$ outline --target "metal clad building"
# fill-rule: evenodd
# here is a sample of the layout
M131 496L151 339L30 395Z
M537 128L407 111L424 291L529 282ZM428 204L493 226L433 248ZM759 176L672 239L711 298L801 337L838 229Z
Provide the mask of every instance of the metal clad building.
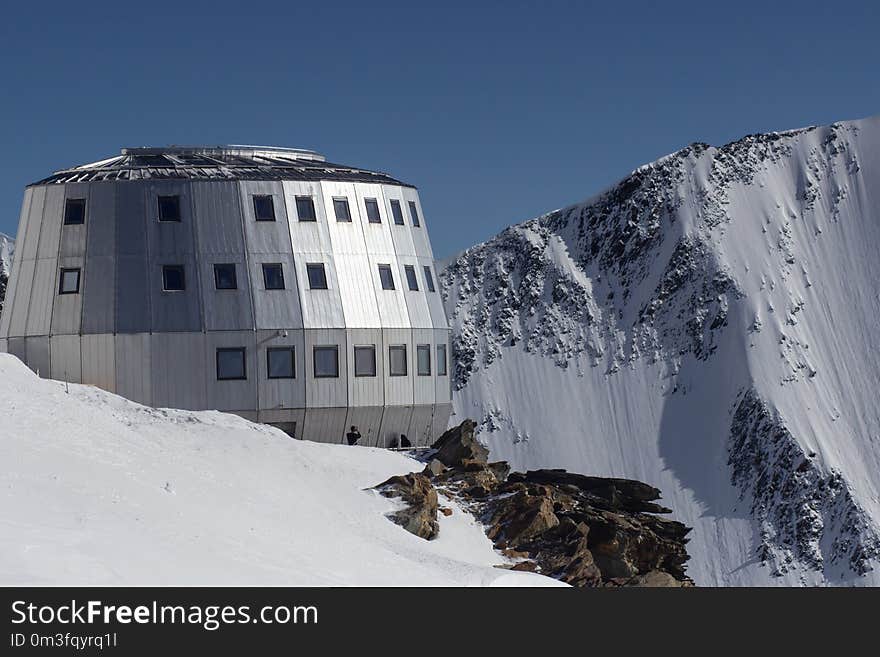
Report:
M16 256L0 326L0 345L44 377L95 385L151 406L230 411L256 421L276 424L298 438L340 443L351 425L357 425L365 445L392 446L405 434L413 444L428 444L446 427L451 410L449 329L439 294L424 214L415 188L381 173L326 162L324 156L305 150L244 146L124 148L120 156L61 171L26 188L19 225Z

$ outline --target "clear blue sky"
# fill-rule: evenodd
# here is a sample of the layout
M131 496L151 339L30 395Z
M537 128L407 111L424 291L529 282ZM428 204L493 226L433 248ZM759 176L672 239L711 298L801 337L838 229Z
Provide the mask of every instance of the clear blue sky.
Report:
M751 132L785 129L880 113L880 3L874 2L534 2L243 2L116 2L6 3L0 29L2 168L0 179L0 231L15 234L23 186L62 167L107 157L127 145L246 143L309 147L325 153L329 160L384 170L419 186L437 257L443 257L490 236L503 227L594 194L638 166L694 141L722 144Z

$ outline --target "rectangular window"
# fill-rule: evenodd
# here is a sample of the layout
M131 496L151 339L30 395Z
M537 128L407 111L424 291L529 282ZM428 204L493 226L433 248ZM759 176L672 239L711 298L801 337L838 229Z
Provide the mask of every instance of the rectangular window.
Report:
M354 368L356 377L376 377L376 352L374 344L366 346L354 346Z
M181 222L180 203L180 197L176 195L168 195L166 196L158 196L158 218L160 222Z
M420 221L418 212L416 204L414 201L409 201L408 204L413 227L420 227Z
M338 222L351 222L351 217L348 199L345 197L340 197L338 198L333 198L333 204L335 216Z
M437 376L447 376L448 367L447 362L447 344L439 344L436 346L437 356Z
M389 370L390 376L407 376L407 364L406 345L394 345L389 347Z
M185 290L185 270L183 265L166 265L162 267L163 283L163 291L181 291Z
M215 288L219 290L232 290L237 289L236 268L235 264L214 264L214 270Z
M339 376L338 352L338 346L334 345L330 346L316 346L313 348L314 368L314 378L335 378Z
M80 272L80 268L64 268L60 270L59 294L79 294Z
M414 266L408 265L404 265L405 273L409 290L412 291L417 291L419 290L416 276Z
M299 221L317 221L314 203L312 196L296 196L296 208Z
M328 289L327 280L324 265L323 263L307 263L307 273L310 289Z
M245 348L240 348L218 348L216 351L216 374L217 380L246 380L246 363Z
M427 290L432 293L435 292L435 287L433 279L432 272L430 266L426 265L423 267Z
M86 203L85 199L75 199L71 198L66 200L65 204L64 219L64 225L76 225L83 224L85 219L85 207Z
M272 347L267 349L267 373L269 379L290 379L295 378L295 348L291 346L289 347Z
M391 205L394 224L399 225L404 225L404 221L400 204L399 200L394 199L390 201Z
M254 213L256 221L265 221L272 222L276 221L274 206L274 201L272 195L254 195L253 198Z
M370 223L381 223L381 219L378 201L376 198L365 198L365 205L368 221Z
M431 376L431 346L427 344L422 345L417 345L417 371L419 376Z
M378 267L381 285L383 290L394 290L395 288L393 273L390 265L386 264L379 264Z
M266 290L280 290L285 289L285 287L282 264L278 263L263 263L262 267L264 282L264 286Z

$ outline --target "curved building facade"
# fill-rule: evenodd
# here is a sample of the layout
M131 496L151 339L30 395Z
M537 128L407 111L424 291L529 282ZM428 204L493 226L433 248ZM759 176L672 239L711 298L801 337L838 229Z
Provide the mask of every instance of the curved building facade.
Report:
M342 443L350 426L358 426L362 445L395 446L403 434L414 444L426 444L445 429L451 410L450 333L440 296L425 219L416 189L385 174L331 163L312 151L227 145L222 147L125 148L119 156L59 172L26 188L18 230L16 252L0 324L0 349L15 354L43 377L95 385L153 407L223 410L282 427L297 438Z

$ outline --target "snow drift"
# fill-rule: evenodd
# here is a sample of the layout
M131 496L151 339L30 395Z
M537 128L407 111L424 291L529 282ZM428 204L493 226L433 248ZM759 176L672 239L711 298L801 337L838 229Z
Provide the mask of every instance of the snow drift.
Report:
M700 584L880 584L880 407L876 402L880 366L874 352L880 319L880 117L876 118L780 133L749 136L721 148L697 143L642 168L595 198L512 227L454 259L443 273L444 299L455 330L456 414L479 418L482 436L495 458L508 460L515 469L557 467L593 474L634 478L659 487L678 519L693 528L689 574Z
M429 542L412 535L386 518L399 504L367 489L392 475L422 469L423 464L388 450L320 444L292 440L280 431L219 412L192 412L147 408L98 389L40 379L14 357L0 353L0 461L4 466L0 475L0 585L558 585L557 580L493 567L505 563L474 518L447 499L453 515L441 518L439 538Z

